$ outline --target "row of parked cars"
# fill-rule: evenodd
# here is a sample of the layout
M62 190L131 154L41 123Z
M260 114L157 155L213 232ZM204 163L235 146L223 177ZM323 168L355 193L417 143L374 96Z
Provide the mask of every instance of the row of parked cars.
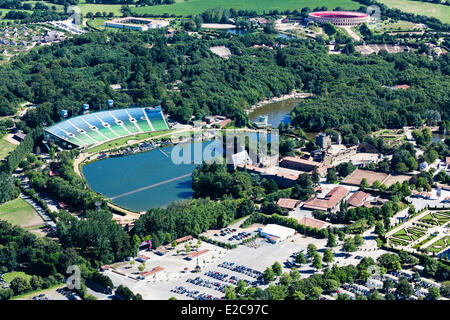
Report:
M195 290L189 290L185 288L182 286L178 286L174 288L169 291L180 294L184 294L189 297L194 298L199 294L199 291Z
M48 298L45 294L41 294L37 296L35 296L31 299L33 300L52 300L49 296Z
M228 239L229 241L238 240L242 240L249 237L251 234L252 233L245 232L241 232L236 235L232 236L229 238Z
M205 280L199 277L198 277L194 279L192 279L190 278L186 280L188 282L196 285L205 287L210 288L214 288L214 289L223 293L225 292L225 287L228 286L219 282L214 282L207 280Z
M218 235L222 236L222 237L232 233L236 232L236 229L226 228L225 228L220 231L220 234L217 233L213 235L216 236L220 236Z
M222 300L218 298L204 293L199 293L199 291L195 290L189 290L185 288L182 286L178 286L174 288L169 291L180 294L183 294L196 300Z
M73 292L65 287L61 288L59 288L55 290L62 295L67 297L68 300L81 300L81 298L77 293Z
M263 273L261 272L245 266L243 265L239 265L235 263L231 262L224 262L218 265L220 267L234 271L240 273L247 275L256 279L258 279L262 277Z

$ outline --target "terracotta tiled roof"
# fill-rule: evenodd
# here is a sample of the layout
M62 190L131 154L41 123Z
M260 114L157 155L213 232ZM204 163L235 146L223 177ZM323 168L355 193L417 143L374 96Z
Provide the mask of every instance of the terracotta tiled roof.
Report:
M348 202L349 206L358 207L363 205L365 200L370 196L370 194L362 191L358 191L353 194L352 194L348 200Z
M330 191L325 197L324 199L320 199L315 197L308 200L304 203L304 207L310 209L326 210L334 208L349 192L347 189L341 186L337 186Z
M198 252L194 252L187 255L189 256L187 257L194 258L198 256L202 255L209 251L210 250L206 249Z
M300 200L285 198L280 198L277 203L279 206L284 208L291 209L295 209L301 202Z
M183 237L175 240L178 244L186 241L191 240L193 239L192 235L188 235L188 236Z
M156 273L160 271L164 270L164 268L160 266L158 266L156 267L150 271L148 272L144 272L140 274L140 275L145 277Z

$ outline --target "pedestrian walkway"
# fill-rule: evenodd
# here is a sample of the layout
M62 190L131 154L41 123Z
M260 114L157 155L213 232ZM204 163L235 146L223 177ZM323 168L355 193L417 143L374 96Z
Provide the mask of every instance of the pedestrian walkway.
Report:
M20 198L21 198L32 206L36 211L42 218L47 225L54 231L56 232L57 228L56 224L44 209L32 199L28 196L27 196L22 193L20 193Z

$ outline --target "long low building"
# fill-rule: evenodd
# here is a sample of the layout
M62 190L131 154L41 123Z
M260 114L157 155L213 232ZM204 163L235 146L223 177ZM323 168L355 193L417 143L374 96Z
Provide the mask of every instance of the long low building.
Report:
M131 17L122 17L124 18L119 18L104 22L103 26L107 27L124 29L128 29L140 31L145 31L149 29L161 28L169 26L169 21L164 20L150 19Z
M266 238L270 241L274 243L280 242L283 241L292 236L295 235L296 231L294 229L274 224L269 224L259 230L260 234L261 237L265 237Z
M322 163L314 161L303 159L298 157L294 157L289 156L282 158L280 161L280 167L283 167L295 170L306 172L312 172L316 169L319 174L322 175L326 174L327 170L327 167L322 164Z
M237 169L242 171L246 170L248 173L252 173L260 175L265 178L272 179L276 182L278 186L287 188L295 186L297 184L297 180L300 174L300 172L279 167L275 166L267 168L261 168L256 166L243 164L238 164Z
M334 211L332 210L336 209L340 202L347 196L349 192L346 188L341 186L338 186L334 188L323 198L314 197L304 202L303 208L313 210Z

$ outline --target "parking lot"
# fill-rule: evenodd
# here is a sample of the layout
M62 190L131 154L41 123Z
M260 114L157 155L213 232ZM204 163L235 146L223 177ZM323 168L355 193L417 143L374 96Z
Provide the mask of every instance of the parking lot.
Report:
M258 227L254 227L243 229L239 227L231 227L227 228L224 228L220 230L210 230L201 234L201 235L213 240L215 240L223 243L236 244L240 244L244 240L254 236L258 233Z
M64 285L60 287L44 290L39 293L30 294L19 299L17 300L81 300L81 298L75 293L70 290Z
M200 272L195 273L196 258L191 261L184 260L182 255L178 256L173 251L163 256L157 256L153 252L148 254L152 257L146 264L146 271L150 270L156 266L162 266L164 270L142 280L133 279L130 273L137 273L136 266L125 274L119 274L109 270L105 272L111 279L116 287L121 284L129 287L133 292L142 294L144 299L168 299L172 297L182 300L188 300L201 299L206 300L223 299L225 285L236 285L239 280L244 280L249 286L258 286L263 289L267 286L259 282L259 277L265 269L277 261L281 264L284 272L289 272L292 267L288 262L293 260L299 251L306 253L307 246L311 243L317 246L319 253L323 253L328 239L317 239L297 234L285 241L273 244L262 238L254 239L254 246L248 245L239 245L236 249L228 250L203 242L200 250L207 247L212 251L208 256L199 258ZM350 254L344 253L340 247L332 248L335 258L334 263L339 265L358 264L362 257L371 257L375 259L386 251L378 249L372 229L363 234L365 242L359 250ZM298 267L301 277L307 277L317 272L310 262ZM123 272L126 262L119 269ZM239 234L238 229L233 234ZM188 266L188 271L184 270Z

